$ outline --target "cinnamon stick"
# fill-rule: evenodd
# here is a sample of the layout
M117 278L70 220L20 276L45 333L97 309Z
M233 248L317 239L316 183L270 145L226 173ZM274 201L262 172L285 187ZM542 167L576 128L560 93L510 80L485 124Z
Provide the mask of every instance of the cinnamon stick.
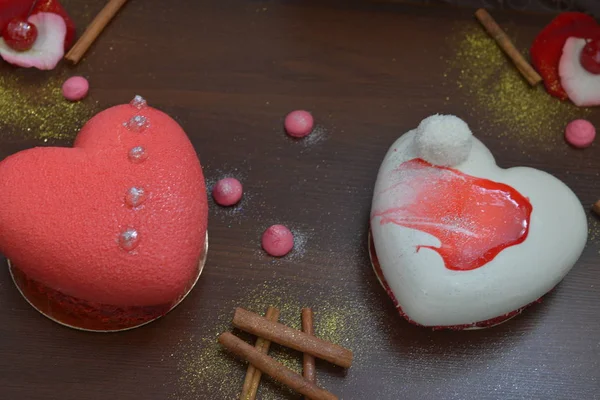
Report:
M499 26L490 14L484 9L478 9L475 14L476 17L486 30L491 37L496 41L499 46L511 60L519 71L532 87L539 84L543 79L527 61L514 45L505 33Z
M255 400L262 373L262 372L249 363L247 372L240 397L240 400ZM255 348L263 354L268 354L271 342L268 340L259 337L256 342ZM272 307L268 307L265 317L270 321L278 322L280 311L276 308Z
M593 206L592 208L595 213L599 216L600 216L600 200L598 200Z
M93 20L79 39L66 55L65 58L75 64L77 64L92 44L112 19L126 2L128 0L109 0L109 1Z
M259 315L240 308L236 308L233 320L233 325L237 328L279 344L330 362L334 364L348 369L352 365L353 354L350 350L286 326L276 322L271 322Z
M254 365L259 370L292 389L314 400L337 400L338 397L308 381L301 376L250 345L229 332L225 332L219 336L218 341L231 352Z
M315 358L311 355L307 353L303 353L303 375L305 379L313 383L316 383L315 364ZM308 335L314 336L313 315L313 311L309 308L302 308L302 331Z

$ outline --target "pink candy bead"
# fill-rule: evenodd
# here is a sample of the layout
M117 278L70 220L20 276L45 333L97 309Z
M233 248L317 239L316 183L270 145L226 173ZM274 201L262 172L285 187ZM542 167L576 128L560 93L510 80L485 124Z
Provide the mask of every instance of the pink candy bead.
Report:
M233 178L224 178L216 183L213 189L212 194L217 204L224 206L231 206L239 202L242 197L243 191L242 185L237 179Z
M280 257L285 255L291 251L294 245L294 238L292 232L286 227L282 225L273 225L264 232L262 236L262 247L270 256Z
M89 85L88 81L83 77L79 76L75 76L70 78L65 81L62 87L62 93L64 97L68 100L73 101L78 101L84 98L87 94L89 89Z
M302 110L298 110L290 113L286 116L284 124L285 129L288 134L293 137L300 138L304 137L311 133L314 125L314 120L312 116L309 112Z
M565 132L565 138L567 142L573 146L578 148L582 148L589 147L594 140L596 135L596 131L593 125L589 121L581 119L570 122L567 126Z

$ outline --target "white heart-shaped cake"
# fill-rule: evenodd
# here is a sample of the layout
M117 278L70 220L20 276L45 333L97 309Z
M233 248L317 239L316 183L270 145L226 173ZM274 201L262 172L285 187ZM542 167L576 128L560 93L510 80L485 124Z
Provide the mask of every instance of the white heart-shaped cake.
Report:
M505 169L498 167L492 154L480 141L473 137L466 123L456 117L435 115L424 120L417 129L402 135L390 148L380 168L374 192L370 223L372 237L371 256L376 273L403 316L413 323L427 327L460 329L493 326L513 316L548 292L563 279L581 255L587 239L587 224L585 212L575 194L561 181L542 171L524 167Z

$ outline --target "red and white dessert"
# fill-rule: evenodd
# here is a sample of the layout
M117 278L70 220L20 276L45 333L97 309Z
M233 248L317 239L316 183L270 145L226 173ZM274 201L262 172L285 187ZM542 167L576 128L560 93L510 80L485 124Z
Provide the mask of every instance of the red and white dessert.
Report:
M545 172L525 167L506 169L499 168L489 150L472 135L467 125L457 117L435 115L424 120L417 129L404 134L392 145L381 166L375 186L370 224L372 236L371 256L376 273L403 316L415 324L437 328L461 329L494 325L519 313L523 308L539 299L561 281L579 258L587 240L587 223L585 213L578 199L565 184Z
M0 251L11 261L13 277L27 300L46 315L64 324L88 330L116 330L130 328L150 321L166 313L181 301L197 280L205 257L207 225L207 197L203 175L195 150L181 127L169 116L147 105L143 98L136 96L132 103L113 107L98 114L87 123L78 135L73 148L46 147L29 149L13 155L0 162Z
M57 0L42 0L38 1L24 0L0 0L0 56L9 63L28 68L33 67L43 70L53 69L62 58L65 50L70 47L75 37L75 27L72 21L64 9Z
M564 100L568 98L575 104L579 106L587 106L600 105L600 27L591 16L576 12L568 12L558 15L536 38L531 49L532 62L543 78L547 91L552 95Z

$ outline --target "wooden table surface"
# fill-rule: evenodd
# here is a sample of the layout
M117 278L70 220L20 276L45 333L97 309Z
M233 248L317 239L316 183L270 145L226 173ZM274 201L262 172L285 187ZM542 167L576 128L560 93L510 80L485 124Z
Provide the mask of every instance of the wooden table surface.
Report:
M353 349L356 361L349 371L317 363L318 383L344 399L600 399L600 223L590 215L590 239L582 257L557 289L517 318L493 329L463 332L434 331L409 325L399 316L371 270L365 245L371 196L379 164L392 141L432 113L451 113L462 116L495 155L501 167L524 165L544 169L568 183L587 209L599 197L600 146L580 151L571 149L560 139L567 117L582 115L600 125L599 111L571 110L541 119L540 132L516 132L512 121L529 110L494 118L488 104L478 103L477 88L469 90L454 77L463 67L454 63L465 30L478 30L472 10L395 4L281 1L173 1L147 0L129 2L80 65L43 73L0 66L1 79L18 75L20 84L46 83L76 72L90 78L91 92L78 116L128 101L135 93L145 96L150 104L169 113L183 126L198 151L208 184L230 174L242 180L246 193L241 205L229 211L210 204L208 262L197 286L181 305L156 323L119 334L91 334L65 328L41 316L25 302L11 282L7 267L0 270L0 400L208 399L232 399L237 397L247 366L218 348L216 336L229 329L234 307L241 306L262 313L270 304L282 308L282 322L298 327L301 306L314 307L317 334ZM53 133L46 142L11 119L1 122L0 158L35 145L68 145L83 122L75 118L65 123L65 139ZM296 233L297 245L293 253L276 261L260 251L260 233L272 223L284 223ZM495 12L495 16L525 50L551 16ZM291 141L282 131L283 116L292 109L309 109L317 119L317 132L303 141ZM64 1L81 31L104 2ZM263 399L295 399L300 398L265 378L258 396ZM297 369L302 355L274 346L272 356ZM54 123L65 116L55 112ZM504 71L515 73L507 62Z

